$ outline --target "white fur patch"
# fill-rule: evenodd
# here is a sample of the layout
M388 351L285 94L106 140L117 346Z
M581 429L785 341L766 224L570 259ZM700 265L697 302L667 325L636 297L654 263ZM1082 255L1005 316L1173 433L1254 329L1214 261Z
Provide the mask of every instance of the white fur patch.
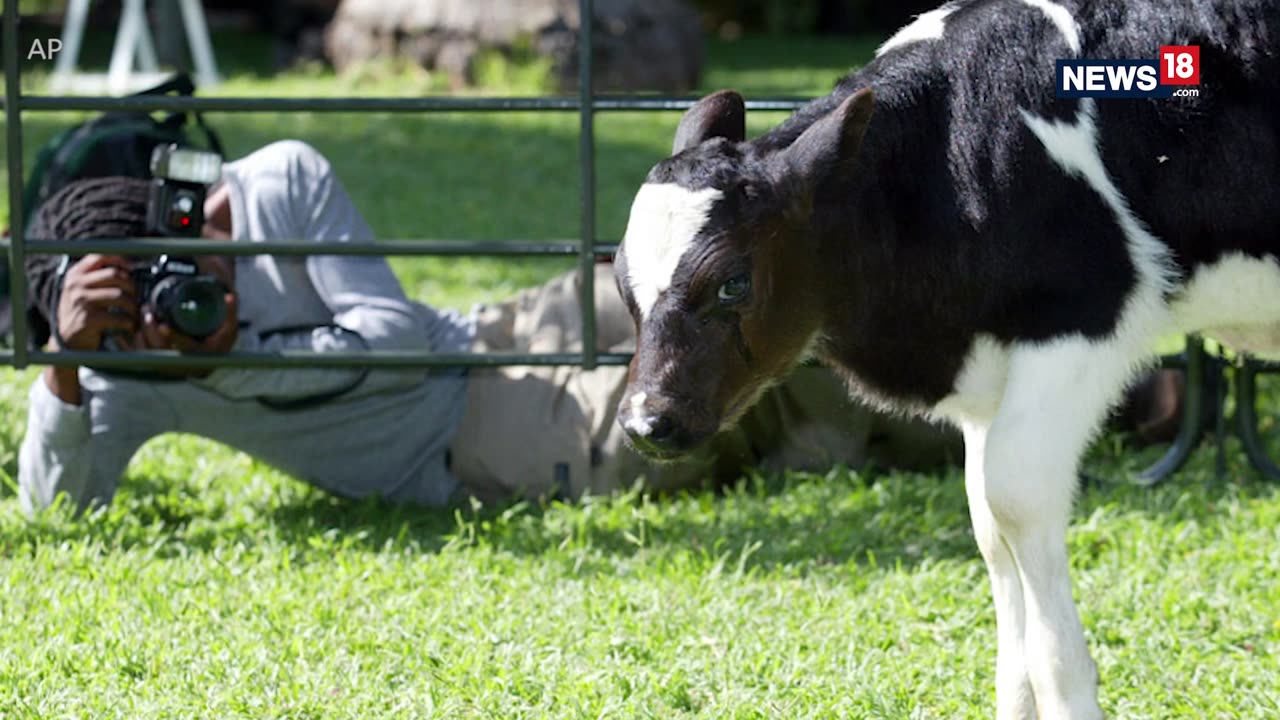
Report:
M1152 313L1163 307L1162 296L1171 289L1176 274L1165 245L1156 239L1136 216L1108 174L1100 154L1095 120L1096 106L1094 99L1082 99L1075 124L1046 120L1021 109L1024 122L1043 144L1050 157L1067 173L1081 178L1096 191L1113 213L1126 239L1129 252L1138 275L1138 285L1130 296L1129 303L1137 301L1146 305Z
M913 22L903 27L883 44L879 48L876 52L877 57L891 50L915 42L942 39L945 29L945 20L955 9L954 5L948 4L934 10L918 15Z
M624 424L625 428L634 434L640 437L647 437L652 431L652 424L647 416L638 415L630 417Z
M963 363L952 392L935 406L931 413L935 418L949 420L962 427L968 424L988 425L994 417L1004 392L1008 370L1009 356L1008 349L990 336L980 334L974 341Z
M634 200L627 229L619 253L624 254L627 270L627 281L642 317L647 317L659 296L669 288L676 269L697 235L706 224L712 207L724 194L715 187L692 191L672 183L642 185Z
M1050 0L1020 0L1024 3L1040 10L1056 25L1073 54L1079 54L1081 47L1081 35L1079 26L1068 9Z
M1275 260L1254 258L1237 252L1226 255L1216 263L1198 269L1171 304L1175 325L1180 332L1201 332L1238 350L1274 356L1280 355L1280 267Z
M623 426L636 435L646 438L652 431L651 418L644 413L644 404L647 399L647 393L640 391L631 395L629 402L632 413Z
M633 394L629 400L633 412L638 412L642 409L644 404L647 399L647 393L643 391L640 391Z

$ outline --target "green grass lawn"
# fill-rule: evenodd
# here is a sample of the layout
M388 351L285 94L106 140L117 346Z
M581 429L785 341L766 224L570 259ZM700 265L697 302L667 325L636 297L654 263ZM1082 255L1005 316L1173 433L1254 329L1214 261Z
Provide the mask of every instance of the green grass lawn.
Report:
M748 476L728 492L653 499L636 492L577 504L526 504L468 512L433 512L335 500L237 453L191 437L165 436L143 447L111 507L80 521L54 511L31 521L20 515L11 489L33 371L0 370L0 465L8 486L0 491L0 717L383 718L981 718L993 715L994 619L957 469L932 475L834 469L826 475ZM1150 492L1113 481L1083 493L1069 540L1078 601L1103 680L1103 707L1120 718L1263 718L1280 716L1280 487L1255 478L1230 442L1225 480L1216 479L1207 449L1176 479ZM235 156L278 137L299 136L327 152L376 229L387 237L569 238L577 233L576 117L531 114L506 116L214 116ZM746 40L713 44L706 87L734 86L756 95L821 94L851 61L868 58L873 42L836 39ZM676 116L623 113L599 117L601 237L619 235L632 193L648 166L668 149ZM561 263L479 260L395 260L411 295L459 307L546 278ZM315 71L268 78L246 71L220 92L259 95L417 92L412 77L344 84ZM1090 473L1115 480L1150 462L1158 451L1128 452L1117 437L1106 437L1087 460ZM32 115L27 127L28 153L70 118ZM751 120L757 132L780 119L762 115ZM1263 391L1272 408L1280 387L1268 382Z

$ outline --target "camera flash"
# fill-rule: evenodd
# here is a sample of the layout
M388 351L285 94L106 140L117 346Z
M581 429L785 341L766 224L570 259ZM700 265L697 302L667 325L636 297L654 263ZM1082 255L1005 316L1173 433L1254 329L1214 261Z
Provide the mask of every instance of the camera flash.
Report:
M209 185L221 179L222 157L215 153L178 147L174 145L160 145L153 150L151 161L151 168L153 176L177 181Z

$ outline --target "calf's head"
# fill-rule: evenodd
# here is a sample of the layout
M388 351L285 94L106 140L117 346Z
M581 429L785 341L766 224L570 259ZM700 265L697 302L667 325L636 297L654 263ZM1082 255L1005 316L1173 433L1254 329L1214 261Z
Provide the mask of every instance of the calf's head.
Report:
M617 283L637 325L637 348L617 417L635 448L657 459L675 458L737 420L770 384L785 375L815 346L823 325L824 278L815 245L807 241L814 220L814 193L850 172L874 105L869 89L848 96L783 149L768 149L768 143L745 143L745 106L741 95L725 90L702 99L684 115L676 134L672 156L653 167L635 198L626 232L615 261Z

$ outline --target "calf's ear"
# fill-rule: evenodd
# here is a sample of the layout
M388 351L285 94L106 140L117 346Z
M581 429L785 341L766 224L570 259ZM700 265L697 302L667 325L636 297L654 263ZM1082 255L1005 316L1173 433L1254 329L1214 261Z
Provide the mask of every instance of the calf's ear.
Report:
M783 164L782 170L788 177L800 179L810 186L835 171L851 165L856 158L874 110L874 95L870 88L863 88L846 98L831 112L806 129L778 158Z
M745 101L741 94L732 90L722 90L701 99L684 114L676 132L672 153L674 155L710 139L720 137L726 138L734 142L742 142L745 138Z

